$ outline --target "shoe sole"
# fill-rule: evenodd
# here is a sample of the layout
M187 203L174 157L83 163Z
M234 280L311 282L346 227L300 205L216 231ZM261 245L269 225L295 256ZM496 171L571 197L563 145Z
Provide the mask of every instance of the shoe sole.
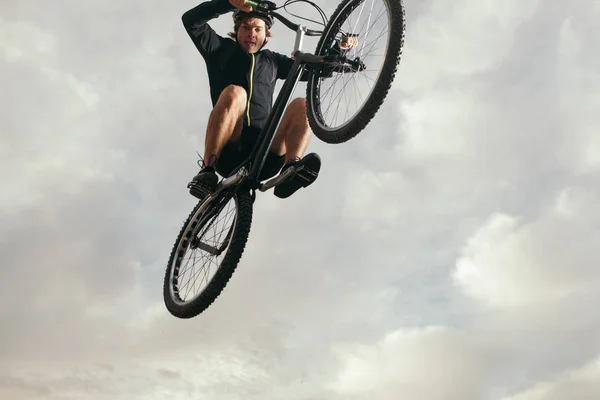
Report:
M189 186L189 193L193 196L200 200L204 199L208 195L213 192L214 188L198 183L191 183Z
M289 197L302 187L306 187L313 183L317 179L321 164L320 158L315 154L309 154L301 160L297 167L299 169L291 180L284 182L274 188L274 195L280 198L285 198Z

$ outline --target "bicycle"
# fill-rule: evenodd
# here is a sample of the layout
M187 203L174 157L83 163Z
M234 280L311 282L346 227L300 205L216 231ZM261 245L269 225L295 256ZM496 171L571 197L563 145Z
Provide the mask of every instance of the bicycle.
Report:
M326 143L337 144L350 140L363 130L375 115L385 99L395 77L404 45L405 23L403 0L383 0L390 28L381 64L381 70L371 85L368 80L365 86L372 86L372 92L360 105L355 100L358 110L341 126L332 126L326 119L329 109L324 110L322 103L329 93L321 87L329 79L334 79L335 83L347 77L352 81L357 82L356 74L365 73L373 63L366 64L363 58L365 47L371 45L368 31L363 35L356 33L358 21L365 9L366 3L371 3L367 25L371 22L374 0L342 0L328 20L322 10L315 4L308 0L287 0L281 8L269 1L246 1L254 10L268 13L296 33L293 55L294 64L277 97L270 115L250 156L226 177L220 181L216 190L195 205L181 229L173 246L168 262L163 285L163 295L166 308L174 316L182 319L195 317L207 309L222 292L238 265L246 245L250 230L256 191L266 192L286 179L311 179L313 172L304 167L293 167L265 182L260 182L258 178L263 166L281 116L302 72L307 70L307 115L313 134ZM324 31L314 30L295 23L275 11L297 1L303 1L317 8L323 18ZM188 274L190 265L183 260L187 252L199 250L216 257L224 256L211 279L206 279L206 288L186 298L202 274L195 269L195 262L191 266L192 272ZM204 234L216 223L221 222L220 214L231 202L236 213L230 226L212 237L203 238ZM304 36L321 36L314 53L307 53L302 50ZM358 45L353 48L353 55L338 49L342 38L358 37ZM349 106L348 97L357 93L355 88L351 94L339 93L334 97L346 99L344 107ZM342 25L349 21L355 26L347 32L341 30ZM360 12L355 24L351 16L354 11ZM219 245L212 242L217 236L224 239ZM190 274L192 281L184 284L183 279ZM337 122L340 104L333 116ZM372 25L381 19L379 15ZM202 281L208 275L205 271Z

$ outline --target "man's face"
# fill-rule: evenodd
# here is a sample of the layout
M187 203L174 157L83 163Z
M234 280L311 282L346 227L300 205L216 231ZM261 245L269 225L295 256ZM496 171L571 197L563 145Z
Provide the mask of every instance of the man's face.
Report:
M237 38L240 45L247 53L255 53L261 48L266 38L266 30L267 28L265 22L259 18L248 18L241 23L237 33Z

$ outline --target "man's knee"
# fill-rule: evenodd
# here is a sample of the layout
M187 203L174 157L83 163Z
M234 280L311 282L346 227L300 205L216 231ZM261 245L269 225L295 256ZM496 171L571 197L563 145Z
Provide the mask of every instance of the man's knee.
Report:
M289 108L295 113L305 114L306 112L306 98L302 97L297 97L299 98L296 98L290 103Z
M230 107L240 107L245 108L247 100L247 95L245 90L243 87L235 85L229 85L222 91L219 97L218 103L229 108Z

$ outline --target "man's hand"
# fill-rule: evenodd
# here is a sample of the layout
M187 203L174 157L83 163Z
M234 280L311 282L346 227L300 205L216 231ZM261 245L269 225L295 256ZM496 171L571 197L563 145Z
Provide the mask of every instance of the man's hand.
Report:
M246 0L229 0L230 4L239 9L246 12L249 12L253 10L251 6L246 6L245 3Z

